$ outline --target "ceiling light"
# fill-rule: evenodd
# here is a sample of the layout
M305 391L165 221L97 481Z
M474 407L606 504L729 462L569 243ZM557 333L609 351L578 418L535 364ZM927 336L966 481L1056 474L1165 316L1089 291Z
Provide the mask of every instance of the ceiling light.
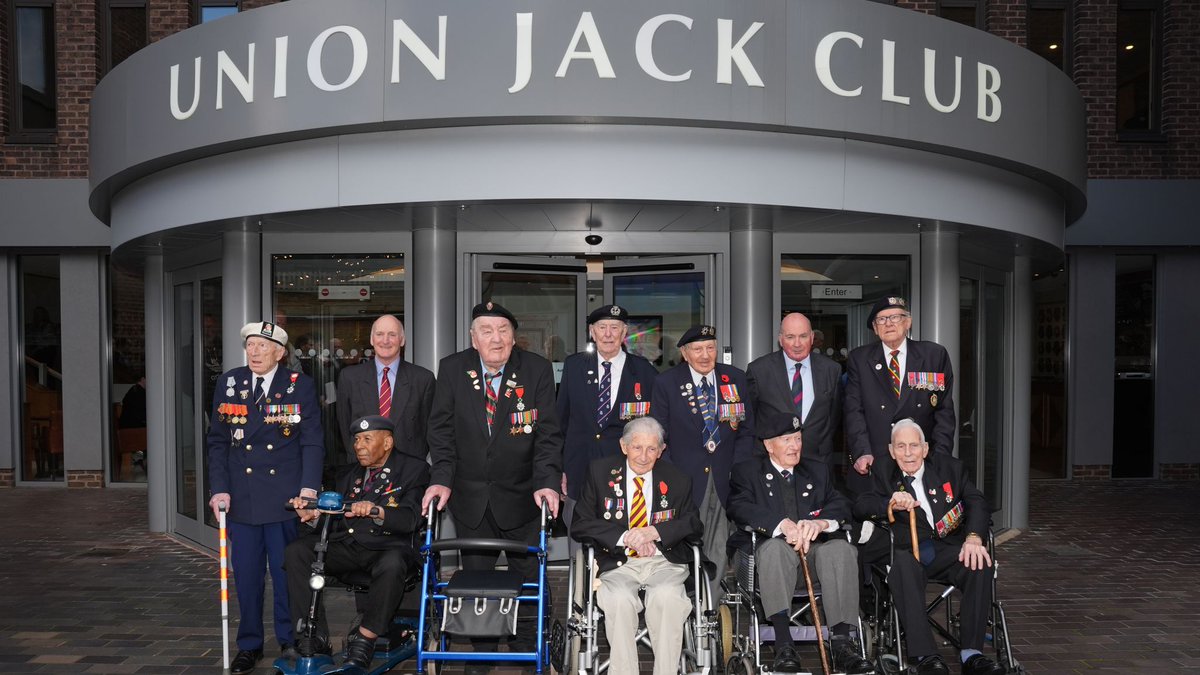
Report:
M1051 50L1057 50L1059 46L1058 44L1050 44L1048 48Z
M1133 44L1128 44L1124 47L1126 51L1131 51L1135 48Z

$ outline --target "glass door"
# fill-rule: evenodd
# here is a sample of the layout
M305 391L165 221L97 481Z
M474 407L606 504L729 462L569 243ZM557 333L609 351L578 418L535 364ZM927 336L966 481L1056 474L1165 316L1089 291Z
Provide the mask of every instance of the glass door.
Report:
M996 514L993 519L998 527L1004 524L1008 487L1006 458L1009 441L1005 434L1009 404L1007 399L1010 357L1007 282L1007 273L975 266L962 265L960 282L960 358L955 395L958 399L959 455L976 485L983 491Z
M627 347L630 352L643 355L661 371L682 362L676 342L688 328L702 323L715 324L710 299L712 267L712 256L674 257L625 259L604 262L604 297L626 308L630 314Z
M167 391L174 392L174 401L168 407L168 437L173 441L174 451L167 454L173 479L169 495L173 515L171 531L203 544L215 547L215 522L207 505L208 492L207 457L205 440L216 382L224 368L222 341L222 287L219 264L211 264L178 271L171 274L169 305L166 314L171 317L169 343L176 346L169 354Z

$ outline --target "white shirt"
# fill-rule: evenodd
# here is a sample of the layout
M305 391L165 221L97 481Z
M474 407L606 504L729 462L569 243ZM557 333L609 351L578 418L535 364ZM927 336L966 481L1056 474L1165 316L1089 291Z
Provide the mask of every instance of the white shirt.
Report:
M896 357L899 365L899 377L902 389L905 381L907 349L907 338L898 346L899 352ZM891 355L892 349L885 344L881 342L881 346L884 353L884 362L885 368L890 367Z
M924 511L926 519L932 529L936 530L932 514L932 510L923 481L923 477L925 472L925 466L923 462L921 468L913 475L914 479L912 489L915 497Z
M635 488L634 478L640 475L644 478L642 492L646 507L647 526L651 525L652 501L654 493L653 488L653 470L643 474L635 474L627 462L625 466L625 493L628 497L626 504L626 516L629 517L632 507ZM625 535L631 530L627 530L618 538L617 545L623 547ZM655 556L662 555L661 551L656 547Z
M621 376L626 358L625 353L623 349L619 349L617 354L613 358L608 361L611 363L611 371L610 408L615 408L617 404L617 394L620 384ZM605 360L604 357L598 354L597 361L597 372L596 376L597 390L597 395L599 392L600 384L603 378L604 372L603 364Z
M785 469L779 466L773 459L769 461L773 468L778 472L783 489L789 488L782 474ZM826 523L825 532L833 532L837 530L839 525L836 521L829 519L825 519ZM782 525L789 519L785 518L777 525L772 534L772 537L776 537L782 534ZM793 480L800 480L795 474L795 466L791 469L787 469L792 475ZM812 518L800 518L800 520L808 520Z
M692 377L692 382L696 390L695 395L699 395L700 383L702 379L707 379L708 383L712 388L715 397L718 392L717 376L715 368L705 375L702 375L689 365L689 370Z
M793 361L785 352L784 357L787 368L786 375L789 388L793 379L796 367L800 367L802 385L803 389L802 409L801 422L806 419L812 407L815 397L815 392L812 377L811 354L800 362Z

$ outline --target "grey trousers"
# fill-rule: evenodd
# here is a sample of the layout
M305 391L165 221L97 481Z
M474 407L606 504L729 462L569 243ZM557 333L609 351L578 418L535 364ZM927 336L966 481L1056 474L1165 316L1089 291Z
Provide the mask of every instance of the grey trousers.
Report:
M830 627L842 623L857 626L859 606L859 585L857 551L849 542L839 538L812 545L807 555L810 572L820 582L821 596L819 602L826 625ZM799 554L781 538L772 538L760 544L756 554L756 561L761 603L767 616L789 609L794 592L798 588L804 588L803 574Z

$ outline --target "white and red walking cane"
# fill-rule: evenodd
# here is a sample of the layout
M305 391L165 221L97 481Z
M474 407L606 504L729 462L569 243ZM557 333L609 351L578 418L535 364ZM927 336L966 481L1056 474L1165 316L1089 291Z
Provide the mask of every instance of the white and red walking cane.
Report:
M226 517L227 505L223 502L218 505L220 578L220 591L222 630L223 664L223 674L228 675L230 671L229 636L228 585L228 555L226 525Z

